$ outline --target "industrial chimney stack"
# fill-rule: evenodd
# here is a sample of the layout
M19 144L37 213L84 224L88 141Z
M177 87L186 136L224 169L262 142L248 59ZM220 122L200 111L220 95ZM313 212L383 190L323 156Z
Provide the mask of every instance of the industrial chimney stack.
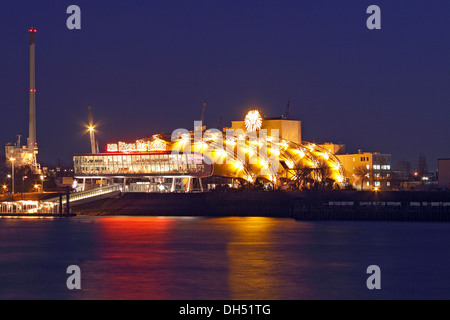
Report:
M19 167L25 165L30 166L34 173L41 174L40 164L37 163L36 156L38 152L38 148L36 140L36 102L35 97L36 93L35 80L35 37L36 29L32 27L28 29L30 37L30 78L29 101L29 135L27 141L26 146L20 146L20 134L16 145L9 143L5 146L5 154L7 159L15 162L16 166Z
M29 128L28 149L31 153L37 151L36 132L36 102L35 95L36 97L35 76L35 36L36 30L33 26L29 29L30 41L30 78L29 113Z

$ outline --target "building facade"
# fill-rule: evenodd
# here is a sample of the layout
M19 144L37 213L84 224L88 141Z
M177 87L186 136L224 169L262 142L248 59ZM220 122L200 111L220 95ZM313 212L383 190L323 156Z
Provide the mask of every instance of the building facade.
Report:
M118 183L122 183L125 191L148 192L168 191L173 192L180 191L187 192L192 191L194 179L199 179L201 184L201 178L209 177L212 173L212 166L204 162L201 155L191 154L173 154L169 151L156 151L150 152L130 151L124 152L101 153L95 154L75 154L73 157L74 161L75 177L81 182L80 186L83 190L86 189L86 183L91 187L113 182Z
M182 192L203 191L217 187L217 183L206 178L221 178L214 181L225 181L228 186L249 186L257 184L274 189L329 188L344 187L344 169L336 156L328 150L309 142L301 141L301 121L279 119L273 120L264 120L257 110L251 110L244 121L233 121L232 130L207 130L201 125L196 125L193 132L182 129L169 135L162 134L138 140L132 143L122 142L108 144L106 152L96 153L74 154L74 176L78 182L79 189L83 190L104 184L117 183L123 184L123 190L133 192Z
M357 154L341 154L335 155L343 165L348 183L358 190L391 190L391 154L383 154L376 152L364 152L359 150Z
M450 158L446 158L448 159L438 159L438 184L440 188L449 189L450 191Z

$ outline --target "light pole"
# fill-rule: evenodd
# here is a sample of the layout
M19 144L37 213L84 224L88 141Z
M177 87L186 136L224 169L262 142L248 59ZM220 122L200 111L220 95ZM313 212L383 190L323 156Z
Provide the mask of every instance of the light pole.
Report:
M17 159L13 158L10 158L10 160L12 164L12 193L14 196L14 161Z
M22 179L22 186L21 195L23 201L24 186L24 180L27 179L27 176L23 176Z
M44 192L43 186L44 178L46 177L42 175L40 176L41 182L42 187L41 192Z

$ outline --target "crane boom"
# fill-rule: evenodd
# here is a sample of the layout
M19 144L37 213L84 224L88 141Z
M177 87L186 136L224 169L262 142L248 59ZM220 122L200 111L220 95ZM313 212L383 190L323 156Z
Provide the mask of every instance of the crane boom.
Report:
M204 124L204 119L206 106L207 102L205 101L204 100L203 104L201 116L201 121L203 126Z

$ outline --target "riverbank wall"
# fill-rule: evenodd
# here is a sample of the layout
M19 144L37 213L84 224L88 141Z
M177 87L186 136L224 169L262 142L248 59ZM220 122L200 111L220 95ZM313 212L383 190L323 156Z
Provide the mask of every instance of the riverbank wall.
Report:
M450 221L450 192L367 192L345 191L322 192L219 192L197 193L126 193L116 197L96 201L86 204L72 206L74 212L80 215L174 216L204 216L208 217L237 216L285 217L300 220L361 220L384 221Z

